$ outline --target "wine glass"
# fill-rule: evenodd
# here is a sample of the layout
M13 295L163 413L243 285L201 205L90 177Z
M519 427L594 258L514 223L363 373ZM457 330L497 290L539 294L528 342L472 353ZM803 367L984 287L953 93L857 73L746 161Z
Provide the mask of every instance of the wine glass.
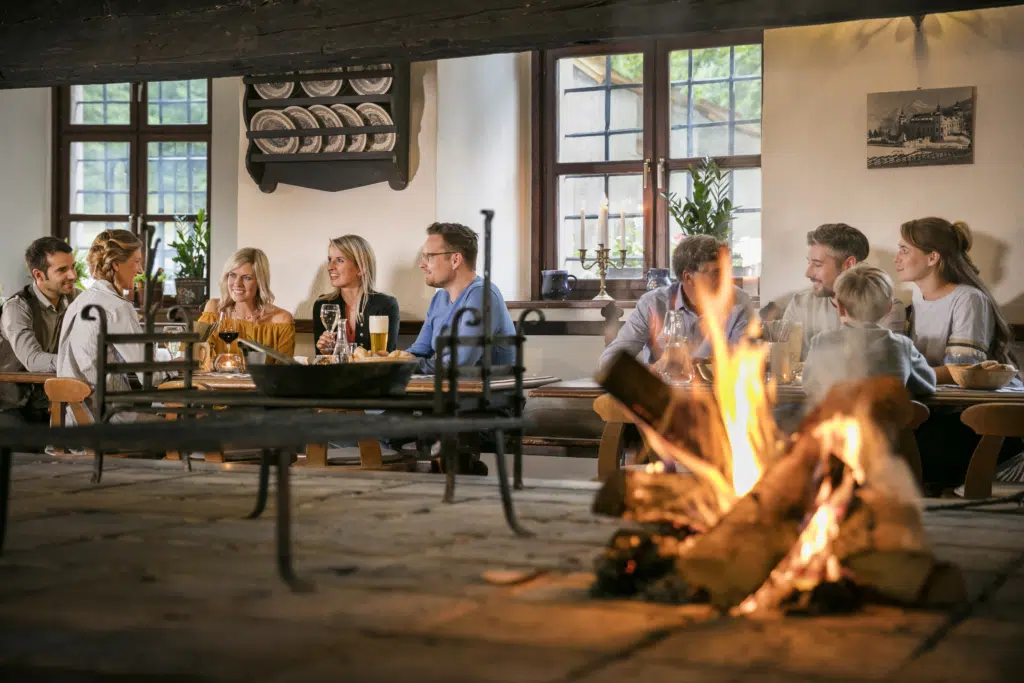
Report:
M336 304L323 304L320 310L320 318L326 330L332 333L336 332L340 316L340 305Z
M166 345L172 359L178 358L183 350L183 344L179 341L169 341ZM163 328L164 333L171 335L183 334L185 331L185 327L180 325L168 325Z
M225 344L227 346L226 353L231 353L231 344L240 337L237 329L226 329L225 325L230 319L228 316L226 311L221 311L217 335Z

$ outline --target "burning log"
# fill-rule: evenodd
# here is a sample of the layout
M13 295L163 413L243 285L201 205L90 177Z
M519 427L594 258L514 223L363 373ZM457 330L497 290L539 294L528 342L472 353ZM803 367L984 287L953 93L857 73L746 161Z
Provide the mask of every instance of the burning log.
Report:
M676 570L687 583L704 589L714 607L725 610L738 605L765 583L772 571L796 543L804 520L815 493L812 487L812 477L821 459L820 446L810 438L797 441L789 454L768 470L752 491L738 501L716 526L706 533L693 539L676 560Z

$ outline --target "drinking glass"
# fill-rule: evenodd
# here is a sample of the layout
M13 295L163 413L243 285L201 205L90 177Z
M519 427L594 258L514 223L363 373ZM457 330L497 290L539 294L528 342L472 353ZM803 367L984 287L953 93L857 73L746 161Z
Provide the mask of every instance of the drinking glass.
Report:
M386 351L388 342L389 319L388 316L369 316L369 327L371 346L371 351L374 355L381 351Z
M338 326L338 322L341 314L340 309L340 305L336 304L323 304L320 310L320 318L327 332L335 333Z
M693 380L694 370L690 351L690 341L687 336L684 317L681 311L668 311L666 315L663 327L658 340L662 350L662 358L660 362L661 373L665 381L674 384L687 384Z
M220 315L217 335L225 344L227 348L225 353L232 354L231 344L237 340L239 336L238 330L234 329L226 329L226 324L231 320L226 311L222 311Z
M183 344L179 341L169 341L167 344L167 348L171 356L172 360L180 357L183 349ZM178 325L168 325L163 328L163 332L170 335L182 334L186 331L184 326Z

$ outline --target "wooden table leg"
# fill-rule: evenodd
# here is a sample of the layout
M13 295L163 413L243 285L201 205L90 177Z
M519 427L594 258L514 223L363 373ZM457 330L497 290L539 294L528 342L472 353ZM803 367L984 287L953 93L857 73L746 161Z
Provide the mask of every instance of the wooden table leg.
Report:
M382 452L380 442L374 438L369 440L362 440L358 442L359 453L360 457L360 466L364 469L381 469L383 464Z
M327 467L328 463L327 455L328 449L328 444L324 443L318 443L316 444L306 444L306 451L305 465L313 467Z
M971 499L989 498L992 494L992 486L996 471L999 453L1005 439L1003 436L983 435L973 453L967 471L964 487L964 498Z
M604 427L598 453L598 480L603 481L619 469L619 461L622 450L626 424L619 422L607 422Z

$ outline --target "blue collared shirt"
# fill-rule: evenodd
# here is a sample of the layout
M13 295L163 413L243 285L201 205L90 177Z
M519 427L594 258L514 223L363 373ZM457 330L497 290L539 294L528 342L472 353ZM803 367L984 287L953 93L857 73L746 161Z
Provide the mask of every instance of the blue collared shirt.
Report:
M599 360L599 366L602 367L613 359L619 351L624 351L648 364L655 362L660 354L652 344L651 318L652 314L660 321L664 320L671 304L673 310L682 311L685 336L691 340L692 357L705 358L711 354L710 344L705 338L700 326L701 317L686 300L682 293L680 285L676 283L647 292L638 301L636 307L629 316L613 342L606 347ZM750 296L738 288L734 288L735 304L726 322L726 335L730 344L736 344L744 335L752 314Z
M455 300L451 301L448 292L442 289L436 292L429 305L425 320L417 339L407 351L421 358L419 372L434 373L436 369L436 339L444 327L450 325L455 314L460 308L473 308L482 314L483 292L483 279L478 275ZM491 283L491 332L495 335L515 335L515 327L499 289ZM484 351L478 346L460 346L458 353L458 366L480 365ZM508 345L495 345L492 352L492 364L497 365L511 365L514 359L514 348ZM466 314L460 320L458 336L480 335L482 325L469 325L470 316Z

